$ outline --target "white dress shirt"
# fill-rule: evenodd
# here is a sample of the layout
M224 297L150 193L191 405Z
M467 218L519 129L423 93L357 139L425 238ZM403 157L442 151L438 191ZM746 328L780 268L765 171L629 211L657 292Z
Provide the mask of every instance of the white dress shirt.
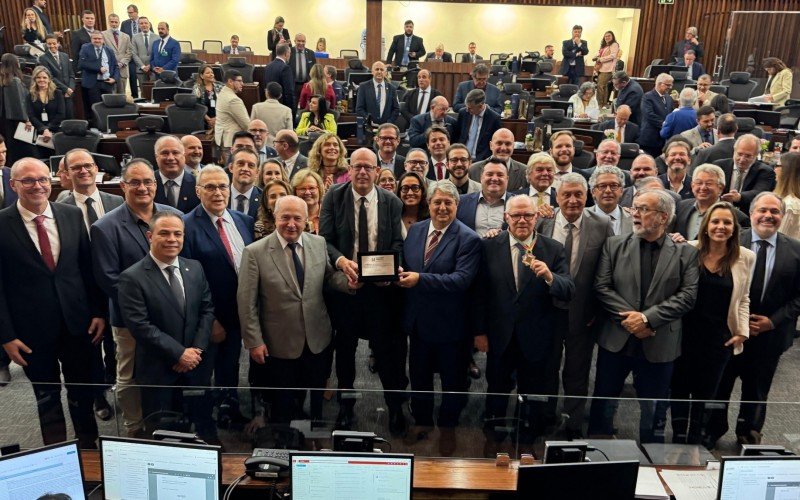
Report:
M250 200L254 187L254 185L250 187L250 189L243 193L238 191L231 183L230 190L231 188L230 203L229 201L230 207L229 208L236 210L239 201L238 198L239 195L244 195L246 199L244 201L244 208L243 213L249 213Z
M571 164L567 169L561 170L557 168L555 173L554 180L552 186L554 188L557 190L560 186L562 176L573 172L573 167Z
M550 205L553 187L552 185L541 192L537 191L533 186L529 186L529 196L534 199L534 203L539 207L539 198L542 197L542 204Z
M242 253L245 246L244 242L240 234L230 213L226 209L223 213L222 217L219 217L206 210L207 214L211 220L214 229L218 231L217 224L217 220L220 219L224 222L222 226L225 233L230 244L236 272L238 274L240 269Z
M386 102L387 87L387 83L385 80L379 83L374 80L373 79L375 92L376 99L378 95L378 87L381 86L381 97L379 107L379 115L382 116L385 108Z
M88 231L91 225L88 218L86 199L90 197L93 201L93 207L98 217L98 220L105 215L105 210L100 195L99 189L95 188L94 192L88 197L76 191L73 191L73 195L76 201L76 205L81 209Z
M515 284L519 282L518 276L521 270L518 267L519 260L520 256L519 255L521 251L516 245L521 242L526 248L530 247L533 241L533 234L523 241L520 241L515 238L509 233L509 241L511 252L511 265L513 272Z
M479 236L484 237L489 230L494 229L498 229L502 227L504 220L505 204L508 197L508 192L504 193L502 197L496 202L491 204L485 200L482 191L479 197L475 217L475 231Z
M41 215L45 216L44 225L50 242L51 250L55 264L57 265L60 253L60 240L58 228L55 221L51 205L48 203L47 207ZM40 254L41 252L36 224L33 219L39 215L24 208L18 200L17 207L26 228L37 250Z
M286 178L289 179L294 168L295 163L300 153L298 150L294 155L287 159L283 161L284 165L284 169L286 174Z
M185 289L184 284L182 278L182 273L180 267L179 258L177 257L168 263L163 262L158 259L154 256L152 252L149 252L150 256L155 262L158 266L167 283L168 287L169 287L171 272L167 268L171 267L175 267L179 270L175 275L182 291L185 299Z
M622 211L619 205L610 213L604 212L598 205L594 205L591 209L598 215L602 215L610 219L612 226L613 231L615 235L620 235L620 227L622 216Z
M431 94L431 88L430 86L426 89L424 89L424 95L423 93L423 89L420 89L418 95L418 103L417 114L425 113L428 109L428 104L430 100Z
M289 242L286 240L276 231L275 233L280 243L285 255L288 267L292 271L296 271L293 260L291 248L288 247ZM303 246L303 234L301 233L296 245L295 250L304 268L305 268L305 264ZM300 292L300 288L297 279L296 272L290 272L293 282Z
M581 234L582 218L582 213L574 223L575 228L572 229L573 239L571 256L567 256L569 260L571 273L574 275L574 265L578 252ZM565 218L559 209L554 221L553 238L554 239L564 245L566 240L567 234L566 226L569 222Z
M367 221L369 234L368 235L369 248L366 251L373 251L377 248L378 234L378 203L377 188L373 187L366 197ZM360 212L361 196L355 190L351 190L354 197L354 249L352 258L356 261L358 251L364 251L359 248L359 229L358 224Z

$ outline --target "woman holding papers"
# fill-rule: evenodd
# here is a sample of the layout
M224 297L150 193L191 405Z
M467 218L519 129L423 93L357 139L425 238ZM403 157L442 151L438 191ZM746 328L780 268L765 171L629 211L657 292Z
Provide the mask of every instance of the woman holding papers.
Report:
M31 86L26 99L28 116L35 129L41 141L52 146L52 135L59 131L62 122L65 117L65 103L63 93L57 89L47 69L42 66L37 66L32 72ZM38 149L39 157L44 158L51 156L54 149L39 145Z

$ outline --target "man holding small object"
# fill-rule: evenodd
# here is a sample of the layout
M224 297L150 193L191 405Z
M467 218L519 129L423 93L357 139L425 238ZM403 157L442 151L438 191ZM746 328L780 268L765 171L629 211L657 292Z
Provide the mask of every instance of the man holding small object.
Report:
M170 37L169 30L169 24L161 21L158 25L158 34L160 39L153 43L151 47L150 65L150 69L158 75L166 70L175 71L180 61L181 51L179 43Z
M102 96L113 92L117 81L120 77L119 67L113 51L104 46L103 35L100 31L94 31L91 35L91 43L85 45L80 49L79 68L82 72L81 77L81 84L83 93L84 111L84 116L89 117L93 116L91 105L102 101ZM98 128L105 127L105 124L95 124Z

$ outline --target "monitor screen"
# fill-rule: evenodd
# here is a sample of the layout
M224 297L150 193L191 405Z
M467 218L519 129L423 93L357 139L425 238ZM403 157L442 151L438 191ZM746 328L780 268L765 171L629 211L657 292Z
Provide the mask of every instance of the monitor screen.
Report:
M105 498L109 500L143 500L177 498L183 498L197 500L218 500L221 474L220 448L216 446L194 445L111 437L100 437L102 479Z
M374 499L391 500L410 500L412 492L413 462L413 455L406 454L358 453L319 452L298 452L291 454L291 487L293 500L317 500L323 498L330 500Z
M723 457L719 479L718 500L787 499L795 499L800 498L800 456L761 457L747 456L745 457Z
M594 500L634 500L639 465L639 461L617 461L615 462L593 462L523 466L519 466L517 491L519 498L590 498Z
M0 500L35 500L47 494L62 494L73 500L86 500L80 456L76 441L71 441L10 455L0 458Z
M372 78L372 74L368 72L352 72L348 74L348 83L352 84L357 86L362 83L368 81Z

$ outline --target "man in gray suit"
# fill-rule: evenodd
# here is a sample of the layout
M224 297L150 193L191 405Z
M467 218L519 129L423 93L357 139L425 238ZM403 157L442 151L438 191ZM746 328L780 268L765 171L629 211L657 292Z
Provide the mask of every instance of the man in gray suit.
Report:
M614 235L608 217L585 208L587 196L587 184L585 178L577 172L563 175L560 187L556 194L558 205L553 218L539 218L536 228L537 232L557 241L565 247L568 269L576 285L570 302L555 301L559 310L556 317L557 335L553 352L548 364L549 394L558 394L559 372L563 350L565 359L561 378L566 396L573 396L564 400L564 411L569 417L565 427L569 438L578 438L583 435L582 428L585 409L585 398L588 394L589 374L594 346L594 339L589 326L595 321L595 317L600 311L593 292L594 278L600 253L606 238ZM556 399L553 397L551 410L555 410Z
M72 96L76 87L74 70L67 54L58 50L59 46L58 39L55 34L47 34L46 39L47 51L43 54L39 56L38 62L49 71L53 82L60 91L64 94L65 102L65 117L70 120L73 116L73 101Z
M625 177L623 171L616 166L602 165L594 169L589 180L589 184L595 205L586 210L610 220L613 231L613 235L628 234L632 231L633 227L632 219L621 207L619 203L622 195Z
M139 18L139 33L133 36L131 43L131 57L134 63L136 70L136 77L140 86L145 81L154 79L154 75L150 70L150 60L151 48L154 42L157 38L151 31L149 19L143 16Z
M239 277L237 300L243 340L252 360L267 369L259 371L264 378L252 381L255 385L281 388L273 401L270 422L288 423L296 417L294 392L287 389L299 387L312 389L311 400L311 417L318 420L322 415L322 395L332 360L332 328L323 297L323 288L329 286L344 293L361 286L357 282L348 280L344 273L334 269L329 259L324 237L303 232L308 215L306 202L294 195L278 199L275 206L276 231L244 249Z
M114 52L117 62L119 68L120 76L119 80L115 83L116 93L120 93L124 94L129 76L129 65L132 55L131 39L128 35L120 30L120 17L116 14L110 14L108 17L108 23L109 29L102 32L104 40L104 44Z
M604 245L596 275L595 292L606 314L599 325L598 352L594 398L618 398L629 373L633 372L637 398L641 398L640 442L663 442L663 422L655 422L656 400L668 398L674 360L680 355L682 318L695 304L699 272L696 249L689 245L675 243L666 235L666 228L674 213L675 207L673 198L663 190L642 189L636 195L631 209L634 227L633 234L609 238ZM590 412L589 435L613 435L613 412L608 410L607 399L593 399Z
M508 128L500 128L492 136L489 146L493 157L501 159L506 161L508 166L508 185L507 190L511 192L520 190L528 185L526 174L527 169L526 165L516 160L511 157L514 149L514 134ZM471 179L480 182L483 168L487 161L486 159L472 164L469 171Z

